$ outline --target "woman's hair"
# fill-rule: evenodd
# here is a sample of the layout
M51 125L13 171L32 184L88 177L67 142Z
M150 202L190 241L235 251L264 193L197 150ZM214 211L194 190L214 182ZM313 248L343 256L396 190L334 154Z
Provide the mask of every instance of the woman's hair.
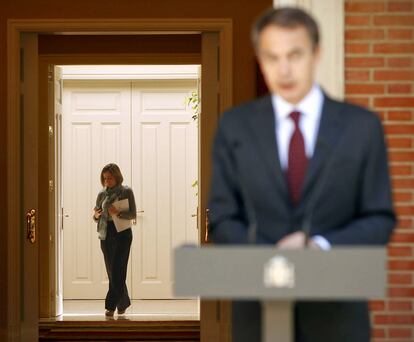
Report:
M269 26L272 25L288 29L293 29L299 27L304 27L306 30L312 43L314 49L319 45L320 36L318 26L314 18L302 9L294 7L280 7L282 8L271 9L267 11L260 17L256 21L252 26L251 37L255 49L257 50L260 33Z
M106 165L105 165L102 170L101 173L100 178L102 186L104 186L104 178L103 174L107 172L109 172L115 178L117 186L123 183L123 177L119 167L115 164L114 163L110 163Z

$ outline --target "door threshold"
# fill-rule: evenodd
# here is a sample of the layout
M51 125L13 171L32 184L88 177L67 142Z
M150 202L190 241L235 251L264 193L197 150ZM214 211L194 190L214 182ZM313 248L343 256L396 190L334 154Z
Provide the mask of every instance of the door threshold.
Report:
M56 317L44 318L39 318L39 323L43 324L57 322L88 322L92 323L101 322L127 321L134 322L199 322L200 320L199 315L185 314L171 314L167 315L163 314L125 314L119 316L115 313L114 317L107 317L103 314L77 314L61 315Z
M118 319L95 321L54 321L50 319L41 319L39 323L39 341L140 341L183 341L200 342L200 321L139 321L129 320L127 315L123 320Z

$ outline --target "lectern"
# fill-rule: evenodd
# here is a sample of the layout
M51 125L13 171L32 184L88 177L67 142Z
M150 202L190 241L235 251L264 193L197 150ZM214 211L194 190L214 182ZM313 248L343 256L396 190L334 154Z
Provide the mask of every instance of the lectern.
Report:
M204 299L258 300L262 302L262 338L264 342L293 342L293 325L292 302L299 300L345 300L380 298L385 296L386 276L386 250L382 247L370 247L360 246L352 248L335 248L329 251L311 250L280 250L271 247L249 246L208 246L204 247L182 246L175 249L174 262L175 283L174 288L176 296L199 296Z

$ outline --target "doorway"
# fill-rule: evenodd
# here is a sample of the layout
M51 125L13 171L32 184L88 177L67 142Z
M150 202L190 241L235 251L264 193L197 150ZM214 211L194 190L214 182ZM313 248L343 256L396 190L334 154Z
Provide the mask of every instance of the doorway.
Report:
M27 87L20 87L20 57L33 56L32 62L38 58L36 45L31 43L23 47L25 54L20 54L21 43L27 38L31 41L36 41L39 33L46 32L52 34L56 33L104 35L130 32L134 35L145 30L146 34L153 32L199 32L203 38L202 62L203 66L203 98L209 98L203 109L205 114L200 120L207 120L200 135L200 153L201 157L199 185L201 207L199 212L200 238L204 242L205 230L205 207L210 169L208 159L211 141L219 113L232 104L232 46L231 42L232 36L231 21L219 19L207 20L160 20L156 19L144 20L98 20L94 21L72 20L39 20L16 20L9 22L8 31L9 48L8 65L8 87L9 91L8 104L8 155L13 156L8 165L8 186L8 260L9 268L21 271L8 275L9 325L14 328L11 334L15 336L23 335L36 337L38 316L37 312L38 300L42 303L48 302L55 293L54 285L49 281L50 271L54 266L51 261L53 252L46 252L45 262L39 260L40 269L38 273L37 250L47 250L51 244L55 243L53 231L40 230L38 236L38 244L21 243L20 232L11 227L23 226L23 220L20 214L26 211L27 207L38 207L36 196L31 199L30 195L37 195L37 190L26 194L22 181L26 177L33 177L26 182L32 184L36 188L46 173L36 171L44 166L38 164L38 151L45 149L38 145L37 123L45 122L44 110L41 115L37 108L37 94L38 89L37 62L26 65L26 58L21 61L26 71ZM201 332L203 336L203 325L209 325L208 336L216 335L225 322L218 318L222 307L216 307L214 303L205 303L207 310L201 321ZM22 89L24 90L25 108L31 108L30 118L34 123L27 126L31 133L27 135L21 125L26 115L20 103ZM23 136L25 137L25 146L31 146L27 152L32 161L33 169L24 168L22 160L26 157L21 157L20 143ZM42 289L38 298L29 294L38 292L37 276ZM21 323L20 318L23 311L27 313ZM25 201L20 200L16 193L21 193ZM43 217L43 227L47 226L47 219ZM91 61L90 55L83 60ZM106 56L103 60L113 59ZM46 312L52 312L46 306ZM200 309L203 313L203 302ZM42 200L38 206L44 205ZM18 115L22 109L22 116Z
M193 109L193 105L199 105L200 65L113 66L95 65L83 66L55 66L56 83L55 89L62 87L62 103L61 118L55 115L55 128L61 123L61 136L56 136L56 144L62 146L62 155L55 160L56 165L62 165L62 180L57 180L63 189L56 189L56 194L61 194L62 202L57 212L62 213L63 274L56 273L58 277L63 277L63 314L68 306L73 315L74 300L104 300L108 285L105 269L90 210L101 187L99 183L99 171L106 163L115 162L120 166L124 177L124 184L131 186L134 191L137 205L137 217L133 226L134 235L129 264L127 283L132 300L153 299L173 299L171 257L174 248L183 243L198 244L198 203L197 190L198 168L198 112ZM169 312L174 313L174 301L167 304ZM198 311L197 301L193 300L193 313ZM176 300L177 311L181 310L183 303ZM59 102L59 94L54 102Z

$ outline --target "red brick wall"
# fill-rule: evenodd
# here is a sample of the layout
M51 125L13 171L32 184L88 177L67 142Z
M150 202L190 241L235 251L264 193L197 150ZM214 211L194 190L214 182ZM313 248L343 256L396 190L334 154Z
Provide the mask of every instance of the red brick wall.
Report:
M387 1L345 0L345 48L346 96L348 100L368 106L377 112L383 120L388 142L395 205L399 220L398 225L389 248L388 299L371 302L374 340L380 342L390 341L407 342L414 342L414 0Z

